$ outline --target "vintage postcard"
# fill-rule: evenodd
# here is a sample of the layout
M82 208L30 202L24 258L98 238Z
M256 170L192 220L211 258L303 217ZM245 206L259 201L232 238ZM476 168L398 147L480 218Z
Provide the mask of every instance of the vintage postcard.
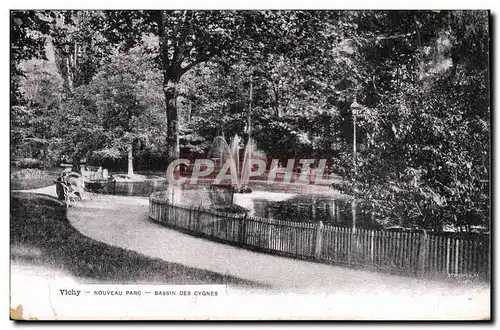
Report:
M491 266L491 184L490 11L480 10L10 10L10 320L490 320Z

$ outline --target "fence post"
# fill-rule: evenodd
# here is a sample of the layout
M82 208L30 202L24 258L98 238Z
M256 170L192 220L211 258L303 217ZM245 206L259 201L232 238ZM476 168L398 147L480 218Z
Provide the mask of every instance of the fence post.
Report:
M417 271L417 275L421 276L422 275L424 274L425 270L425 266L427 258L428 242L428 235L425 229L424 228L423 233L420 237L419 254Z
M272 248L273 243L272 236L272 225L274 225L270 222L266 222L267 228L267 238L268 238L267 243L267 247L270 251Z
M371 258L370 258L372 266L374 263L374 231L372 230L370 230L370 254Z
M164 213L165 212L164 210L165 206L162 204L158 203L154 203L154 215L157 221L163 222L165 220Z
M446 260L446 275L449 275L450 269L450 237L447 237Z
M191 230L192 216L192 209L193 208L189 207L189 212L188 227L187 225L188 230Z
M238 240L239 242L243 247L246 243L246 237L247 219L247 214L246 212L243 218L241 218L241 225L239 229L239 235Z
M197 214L195 226L196 230L198 233L201 232L201 225L200 220L201 210L201 206L198 206L197 210Z
M169 210L169 206L166 204L157 204L157 216L159 221L169 224L168 221L169 217L168 216Z
M314 259L319 260L321 256L322 249L323 235L323 231L324 225L322 221L320 220L316 225L316 230L314 240Z

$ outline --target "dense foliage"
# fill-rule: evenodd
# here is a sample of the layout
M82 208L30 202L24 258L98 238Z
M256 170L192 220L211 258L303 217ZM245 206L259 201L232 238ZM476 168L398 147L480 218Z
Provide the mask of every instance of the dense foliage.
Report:
M110 167L132 167L132 159L138 169L166 168L167 159L205 155L216 135L247 137L247 111L251 109L252 135L260 149L271 158L327 158L330 170L344 178L336 188L365 204L380 222L440 230L449 224L469 231L473 225L489 226L490 174L489 15L483 11L54 11L12 11L11 16L12 36L11 135L14 157L36 158L45 163L83 159ZM355 116L357 133L352 134Z

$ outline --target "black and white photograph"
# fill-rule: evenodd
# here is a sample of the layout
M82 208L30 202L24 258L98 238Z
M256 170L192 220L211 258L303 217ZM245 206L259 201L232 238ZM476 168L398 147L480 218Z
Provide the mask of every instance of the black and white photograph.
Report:
M491 33L493 20L489 10L295 10L163 9L126 10L10 9L10 208L10 320L294 320L370 321L464 320L487 321L491 319L492 244Z

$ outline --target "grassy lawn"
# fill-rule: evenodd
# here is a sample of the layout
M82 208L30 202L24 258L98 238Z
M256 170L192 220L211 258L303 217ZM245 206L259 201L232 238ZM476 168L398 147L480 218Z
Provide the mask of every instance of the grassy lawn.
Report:
M59 167L49 168L48 169L30 170L22 169L14 167L11 167L11 177L10 181L11 185L11 190L25 190L42 188L48 186L53 185L58 176L63 169Z
M135 252L107 245L84 236L70 225L65 214L65 207L54 198L45 195L26 193L11 193L10 245L13 252L19 250L14 248L21 247L27 251L42 251L32 255L11 253L11 260L39 266L45 266L67 272L79 278L78 282L99 283L198 284L226 284L250 286L254 287L258 284L217 273L185 266L147 257Z

